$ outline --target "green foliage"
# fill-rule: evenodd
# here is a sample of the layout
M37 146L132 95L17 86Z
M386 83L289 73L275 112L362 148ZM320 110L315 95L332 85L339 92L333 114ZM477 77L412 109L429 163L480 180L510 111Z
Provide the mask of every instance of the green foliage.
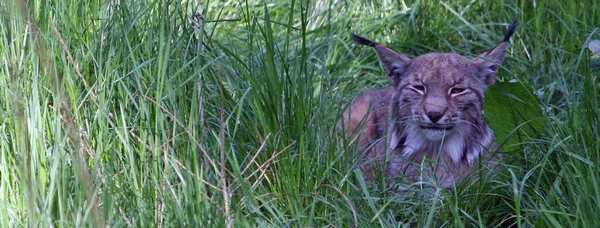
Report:
M0 227L101 227L105 226L174 227L294 227L507 226L536 226L598 227L597 214L600 209L600 142L598 73L585 46L600 38L596 27L600 22L599 1L466 0L441 2L433 1L174 1L0 0L0 125ZM477 56L500 42L508 24L516 17L520 22L499 76L504 81L515 79L523 83L501 83L488 90L485 113L501 142L517 151L506 158L504 171L491 181L486 174L472 184L462 183L456 190L424 189L400 194L368 186L345 154L354 149L336 135L336 123L347 104L361 91L389 85L373 51L355 47L349 37L350 31L377 40L413 57L431 51Z
M522 146L526 145L534 139L538 139L544 131L545 118L542 113L541 104L538 98L532 93L532 89L527 87L520 83L504 82L500 82L488 88L485 95L485 110L484 114L487 122L494 131L498 143L503 146L503 150L513 150L516 148L522 149Z

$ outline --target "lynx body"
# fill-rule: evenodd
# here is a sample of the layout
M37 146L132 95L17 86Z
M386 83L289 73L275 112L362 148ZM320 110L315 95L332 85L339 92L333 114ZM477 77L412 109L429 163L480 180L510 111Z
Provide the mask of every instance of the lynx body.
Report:
M388 88L369 91L356 98L344 114L342 122L347 135L355 136L360 151L366 151L366 155L361 167L368 179L373 178L377 172L383 172L390 179L407 183L432 183L434 178L442 187L450 188L470 174L479 164L488 165L495 164L501 155L491 153L496 149L493 133L485 121L483 114L484 92L487 86L494 84L499 65L503 62L509 39L514 32L516 25L516 20L508 30L503 42L478 58L470 59L454 53L428 53L412 59L385 46L353 34L353 39L359 44L374 47L382 64L385 68L391 84Z

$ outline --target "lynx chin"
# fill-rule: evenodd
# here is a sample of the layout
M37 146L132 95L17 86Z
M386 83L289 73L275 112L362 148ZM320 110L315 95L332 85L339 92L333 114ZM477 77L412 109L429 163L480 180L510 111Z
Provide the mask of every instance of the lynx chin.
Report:
M385 46L354 34L351 36L357 44L373 47L391 82L388 88L369 91L356 98L344 114L341 124L346 134L358 144L359 151L366 152L360 168L368 179L372 179L376 173L381 172L394 183L429 184L434 181L446 188L451 188L481 165L488 166L494 165L502 155L493 153L497 148L492 131L485 122L483 114L484 92L487 86L494 84L499 65L503 62L509 39L515 31L517 21L513 21L501 44L475 58L471 59L455 53L428 53L412 59Z

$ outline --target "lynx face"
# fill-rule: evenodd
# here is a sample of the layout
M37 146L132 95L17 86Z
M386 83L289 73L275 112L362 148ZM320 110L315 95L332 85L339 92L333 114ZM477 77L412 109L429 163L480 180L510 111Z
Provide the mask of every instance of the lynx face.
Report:
M386 69L392 85L385 89L370 91L358 97L346 111L343 118L344 128L349 135L359 135L359 149L367 151L367 161L361 167L369 177L373 175L375 166L385 167L385 173L389 178L402 178L414 183L422 178L415 178L424 174L435 178L446 187L450 187L471 172L476 160L485 152L494 146L493 134L483 117L484 92L486 87L495 83L495 76L504 57L510 36L515 32L516 20L509 29L503 42L491 50L482 54L478 58L470 59L454 53L428 53L412 59L385 46L353 34L354 40L359 44L374 47L382 64ZM438 161L435 165L425 167L414 164L422 164L426 160ZM499 157L483 156L484 161L495 161Z
M480 150L474 150L464 153L467 140L489 144L492 136L484 121L482 116L484 90L487 85L477 77L479 71L478 62L453 53L431 53L415 58L407 68L405 75L395 88L399 93L398 103L400 120L406 119L406 123L397 123L399 127L415 130L405 132L406 138L403 153L406 156L412 155L416 150L423 149L429 145L443 146L453 162L459 162L465 154L469 163L478 157ZM399 142L400 139L393 140L401 135L397 126L390 142ZM390 148L395 148L399 145L390 144ZM403 106L408 110L403 112Z

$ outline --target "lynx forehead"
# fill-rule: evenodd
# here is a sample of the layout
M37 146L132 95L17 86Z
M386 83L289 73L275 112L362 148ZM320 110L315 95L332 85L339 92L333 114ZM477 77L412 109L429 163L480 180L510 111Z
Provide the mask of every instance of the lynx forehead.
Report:
M469 174L478 165L475 161L481 158L482 164L493 163L501 156L485 152L495 148L493 134L482 116L485 87L494 84L499 65L503 62L509 39L515 31L516 20L510 27L503 41L499 45L475 58L471 59L455 53L428 53L412 59L385 46L353 34L353 39L359 44L374 47L392 83L388 88L370 91L356 98L344 114L343 126L347 134L358 137L359 149L366 152L366 159L361 169L371 178L381 166L388 178L404 181L410 183L423 180L423 175L443 186L449 188Z

